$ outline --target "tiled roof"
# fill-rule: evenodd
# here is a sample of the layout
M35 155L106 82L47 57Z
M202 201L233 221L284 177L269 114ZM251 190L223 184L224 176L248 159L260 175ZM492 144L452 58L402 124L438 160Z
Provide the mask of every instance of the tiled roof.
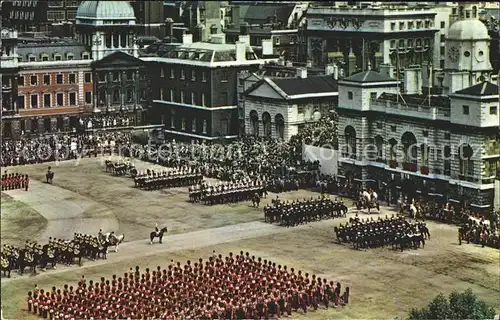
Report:
M379 82L396 81L396 79L391 78L385 75L384 75L372 70L368 70L368 71L361 72L353 75L343 80L353 82L367 83L374 82Z
M487 96L498 95L499 93L499 89L498 85L495 84L488 81L482 83L480 83L470 87L454 92L457 94L467 95L474 96Z
M303 79L301 78L273 78L272 81L288 95L293 96L291 95L308 94L317 93L338 92L338 87L337 80L333 79L331 75L327 76L314 76Z
M269 22L267 18L276 16L278 22L281 22L287 24L290 16L292 12L295 7L295 4L265 5L267 4L257 4L245 5L240 5L240 18L250 24L264 24Z

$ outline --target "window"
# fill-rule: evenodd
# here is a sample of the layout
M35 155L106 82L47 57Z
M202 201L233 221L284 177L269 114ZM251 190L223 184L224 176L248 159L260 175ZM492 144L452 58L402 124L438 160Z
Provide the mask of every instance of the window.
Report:
M349 100L353 100L353 92L350 92L349 90L348 94L348 98Z
M29 62L35 62L36 61L36 57L34 56L29 56L29 60L28 58Z
M195 96L196 95L195 92L191 92L191 101L190 101L192 105L196 105L196 101Z
M412 48L414 43L413 39L408 39L407 44L408 48Z
M67 54L67 60L69 61L74 60L74 55L72 54Z
M275 45L278 45L279 47L280 43L280 38L279 37L275 37Z
M414 22L413 21L409 21L408 24L408 29L410 30L414 28Z
M69 92L69 104L72 106L76 105L76 94L75 92L71 92L70 94Z
M425 23L425 28L430 28L431 26L431 22L428 20L426 20Z
M69 83L71 84L75 84L76 82L76 74L69 74Z
M378 130L379 129L382 129L383 127L383 123L381 122L377 122L376 126Z
M44 94L44 107L51 107L51 94Z
M446 60L442 59L440 61L440 68L443 69L445 68L445 61Z
M161 78L165 77L165 72L164 68L160 68L160 77L163 77Z
M451 136L450 133L444 133L444 139L449 140L450 140Z
M221 103L223 106L227 106L228 104L228 93L226 92L222 92L221 95Z
M120 94L120 90L116 89L114 91L113 89L113 94L112 98L113 104L120 104L121 102Z
M427 130L423 130L422 134L424 138L425 137L428 137L428 131Z
M50 85L50 75L47 74L43 76L43 81L44 85Z
M202 82L206 82L207 81L206 72L207 71L203 71L202 74Z
M88 91L90 92L85 92L85 103L87 104L91 104L92 102L92 92Z
M463 105L463 115L469 115L469 106L465 105Z
M82 55L82 59L85 60L86 60L90 59L90 55L87 53L83 53Z
M30 79L31 86L32 85L36 85L37 83L37 77L36 75L32 75Z
M184 94L185 94L184 90L180 90L180 103L184 103Z
M56 98L56 103L58 107L61 106L63 106L64 102L64 100L63 93L57 93Z
M391 40L390 43L390 48L393 49L394 49L396 45L396 41L395 40Z
M170 95L169 100L173 102L175 101L175 91L172 89L170 89Z
M25 96L23 95L19 95L18 98L18 108L20 109L24 109L25 107Z
M397 131L397 127L393 125L391 127L391 132L396 132Z
M196 81L196 74L195 70L192 70L191 73L191 79L192 81Z
M90 72L86 72L84 75L84 79L85 83L90 83L92 78L92 76Z
M417 29L421 29L422 27L422 21L417 21Z
M440 24L440 28L443 29L445 28L445 21L441 21Z
M180 77L183 81L185 78L185 70L183 69L181 69L181 75Z
M171 128L175 128L175 111L171 111L170 114L170 124Z
M49 61L49 57L47 55L43 55L42 57L42 61L44 62Z
M126 102L128 103L132 103L134 99L133 90L131 89L127 89L126 94Z
M175 78L175 72L174 68L170 68L170 77L171 79Z
M399 30L404 30L405 28L405 23L404 22L400 22L399 25Z
M118 82L119 80L119 72L114 72L113 71L112 76L114 82Z
M127 74L127 80L133 80L133 72L131 71L127 71L126 76Z
M57 76L56 74L56 83L59 84L63 84L63 76L62 74L58 74Z
M222 70L221 73L221 82L227 82L228 80L228 75L226 70Z
M184 117L182 117L181 120L181 130L186 130L186 121Z
M38 108L38 95L36 94L32 94L31 96L31 100L30 104L31 108Z
M202 133L206 134L207 132L207 120L203 120L203 124Z
M440 37L440 42L443 43L446 41L446 36L443 34L441 34ZM442 46L441 49L444 49Z
M192 132L196 132L197 128L195 127L197 127L197 123L196 118L193 118L192 123Z
M400 39L398 44L399 48L404 48L405 44L405 41L402 39Z
M20 86L24 86L25 84L25 80L24 76L20 76L18 80L18 85Z
M56 55L54 55L54 60L57 61L61 61L62 60L62 56L58 54Z
M206 106L205 95L204 93L201 93L201 104L202 106Z
M440 54L443 55L445 54L445 48L446 47L442 46L440 48Z
M396 27L396 23L391 23L390 27L391 29L391 31L395 31Z
M496 115L498 110L496 109L498 109L497 106L490 106L489 111L490 115Z

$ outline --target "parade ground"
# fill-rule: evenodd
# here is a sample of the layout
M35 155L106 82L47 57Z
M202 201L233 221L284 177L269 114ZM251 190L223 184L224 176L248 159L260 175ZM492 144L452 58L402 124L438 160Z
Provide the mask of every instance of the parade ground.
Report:
M121 275L132 267L153 268L167 266L171 260L183 262L201 257L207 258L215 251L222 254L245 252L334 281L340 280L343 287L350 286L350 300L347 306L320 310L303 315L299 312L292 315L292 319L368 319L392 319L405 316L412 307L423 307L439 292L448 293L469 288L500 311L499 253L497 249L468 244L458 245L457 226L427 221L431 236L424 247L417 250L394 251L389 247L365 250L354 250L351 245L341 245L336 242L333 227L345 222L357 213L361 218L391 215L396 211L383 206L380 213L370 215L352 208L352 201L345 200L350 209L347 218L326 220L291 228L265 223L262 207L277 196L272 193L255 209L250 202L209 206L188 202L188 187L146 192L136 188L130 177L118 177L106 172L103 157L69 161L8 168L9 173L25 173L31 177L31 191L17 190L2 192L1 205L1 243L24 247L25 240L34 240L45 245L50 237L72 239L74 233L87 233L97 235L99 229L125 235L125 241L116 253L111 251L107 260L90 261L85 259L82 267L75 265L69 267L58 265L56 270L38 271L37 275L19 275L13 271L11 278L1 280L1 301L4 319L37 319L27 312L27 293L36 284L46 290L53 286L76 285L83 275L89 280L99 280L101 276ZM167 226L168 232L163 243L150 245L148 237L157 222L160 227ZM318 196L318 192L303 190L279 194L280 199L301 199L305 197ZM44 182L48 164L55 173L53 186ZM137 169L153 168L152 164L136 161Z

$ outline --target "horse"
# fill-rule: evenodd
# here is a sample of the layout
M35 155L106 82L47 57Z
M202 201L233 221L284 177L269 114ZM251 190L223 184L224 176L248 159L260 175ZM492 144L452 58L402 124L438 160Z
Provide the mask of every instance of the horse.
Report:
M46 173L46 182L50 184L52 184L52 183L54 176L54 172L50 171Z
M150 233L150 244L153 244L153 241L155 237L158 237L159 239L159 243L162 244L162 240L164 233L168 232L167 227L165 227L156 232L154 231Z
M409 207L409 215L411 219L417 218L416 217L418 214L418 209L414 204L410 204Z
M254 207L258 208L260 204L261 199L258 193L255 193L251 200L252 202L253 207Z
M115 252L119 251L118 250L118 246L124 241L124 234L117 236L113 234L109 236L108 240L109 246L114 246L115 248Z

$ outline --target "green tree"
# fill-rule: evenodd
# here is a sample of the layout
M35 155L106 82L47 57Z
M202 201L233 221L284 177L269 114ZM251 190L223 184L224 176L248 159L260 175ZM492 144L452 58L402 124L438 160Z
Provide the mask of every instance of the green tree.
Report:
M436 296L429 304L426 308L418 309L413 308L409 313L408 320L420 320L435 319L439 320L458 319L474 319L472 320L493 319L495 316L495 309L482 300L478 299L471 289L467 289L466 291L460 293L455 291L450 294L448 299L441 293Z

